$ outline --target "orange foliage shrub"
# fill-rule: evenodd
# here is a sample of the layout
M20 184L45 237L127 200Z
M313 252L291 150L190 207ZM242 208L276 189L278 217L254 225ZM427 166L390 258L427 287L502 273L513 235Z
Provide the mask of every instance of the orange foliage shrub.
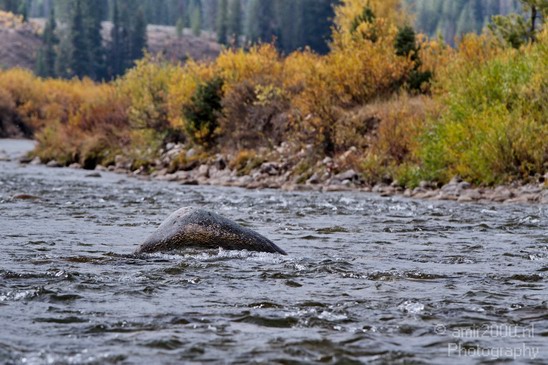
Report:
M420 160L417 154L420 148L420 139L427 126L426 121L428 116L436 113L436 106L430 97L424 96L417 96L411 97L406 94L402 94L389 101L373 103L365 107L368 114L375 116L378 122L378 128L369 140L370 144L364 156L361 167L366 179L371 182L376 182L382 180L397 180L403 185L417 185L417 173L414 168Z
M375 99L386 97L397 91L404 76L412 70L413 65L409 59L397 56L393 49L393 36L374 42L367 40L359 39L350 41L342 48L335 48L328 56L320 57L301 56L287 61L291 63L306 60L311 61L310 65L303 67L306 75L302 81L302 91L293 98L293 105L302 119L298 127L303 134L314 138L313 143L322 147L323 151L329 154L334 152L338 149L333 138L334 131L337 121L341 115L342 110L365 104Z
M3 92L5 100L11 100L3 103L6 105L11 105L12 113L12 117L26 129L32 131L42 126L41 110L45 97L45 93L41 83L30 71L16 68L6 71L0 73L0 88Z

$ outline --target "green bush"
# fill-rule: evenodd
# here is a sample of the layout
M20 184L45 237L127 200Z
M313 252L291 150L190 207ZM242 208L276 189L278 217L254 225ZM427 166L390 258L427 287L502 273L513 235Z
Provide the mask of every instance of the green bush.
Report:
M441 83L446 92L440 97L442 104L446 105L440 119L434 122L423 137L423 146L420 152L422 163L422 174L425 179L446 182L454 175L458 175L472 182L489 184L500 183L544 173L548 159L548 119L547 48L545 42L519 52L511 49L475 68L467 64L461 64L445 79Z
M216 77L209 81L199 85L191 98L191 102L183 107L183 114L186 120L186 130L190 137L197 143L206 147L211 147L216 137L216 131L218 127L218 120L222 107L221 103L222 95L223 79Z

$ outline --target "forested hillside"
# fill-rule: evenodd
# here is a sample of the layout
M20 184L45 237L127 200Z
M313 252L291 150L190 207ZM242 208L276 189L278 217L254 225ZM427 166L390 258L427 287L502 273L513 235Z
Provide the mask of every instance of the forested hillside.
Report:
M146 24L172 25L180 28L192 28L196 35L203 30L217 32L219 43L230 44L242 44L259 41L271 42L275 38L278 48L287 53L306 45L321 53L326 53L333 16L333 6L337 0L274 0L270 1L258 0L97 0L89 3L102 20L114 20L116 3L119 8L127 7L130 11L119 15L126 21L125 17L134 17L142 13ZM467 32L480 32L490 20L491 16L519 11L519 0L407 0L408 5L415 15L416 29L431 36L442 35L447 42L453 43L454 37ZM60 21L69 21L74 9L74 0L0 0L1 7L6 10L22 13L30 17L48 17L53 7Z
M181 40L183 34L190 34L195 37L212 39L227 47L236 48L247 48L256 43L274 43L278 50L287 55L296 50L307 47L319 54L326 54L330 48L336 0L100 0L93 1L74 0L0 0L0 9L20 15L21 23L30 18L47 19L41 35L43 47L36 47L36 36L18 35L22 44L27 37L35 50L26 53L20 62L16 57L17 53L8 53L0 59L0 66L19 65L28 67L29 63L35 63L34 70L39 76L68 78L86 76L96 80L110 80L122 75L150 49L157 55L158 43L170 46L162 48L159 52L167 55L168 60L185 60L189 56L196 59L208 58L212 53L210 44L204 44L194 47L197 42L163 40L161 35L154 38L156 47L149 48L147 30L147 24L174 26L176 37ZM416 31L425 33L431 37L441 37L452 46L457 36L470 32L481 32L494 15L521 11L517 0L404 0L402 5L408 13L414 14L405 21L413 24ZM176 54L179 49L185 54ZM203 58L200 52L208 53ZM5 48L14 47L8 43Z

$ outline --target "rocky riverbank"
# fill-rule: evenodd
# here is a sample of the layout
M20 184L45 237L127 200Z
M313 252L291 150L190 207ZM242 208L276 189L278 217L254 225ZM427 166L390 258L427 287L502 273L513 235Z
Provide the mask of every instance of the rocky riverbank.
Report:
M351 168L346 168L354 158L355 149L351 149L336 158L327 158L312 164L312 148L305 148L294 152L287 143L273 151L261 151L256 154L248 151L235 156L218 154L214 156L203 157L200 152L179 144L168 144L166 150L162 151L161 155L151 166L132 169L135 161L123 156L116 156L114 164L107 167L98 165L94 176L99 176L102 171L121 173L140 178L176 182L186 185L209 185L238 187L250 189L281 189L285 191L316 191L321 192L354 191L372 192L387 197L398 195L417 199L448 200L464 202L529 203L548 204L548 174L537 178L537 183L515 184L492 188L476 187L456 177L443 187L423 180L415 189L404 188L397 181L368 184L358 172ZM20 162L26 164L42 164L39 158L32 159L25 156L20 158ZM14 157L0 150L0 160L8 160ZM46 165L53 168L61 166L55 161L47 161ZM71 164L70 168L81 168L80 164Z

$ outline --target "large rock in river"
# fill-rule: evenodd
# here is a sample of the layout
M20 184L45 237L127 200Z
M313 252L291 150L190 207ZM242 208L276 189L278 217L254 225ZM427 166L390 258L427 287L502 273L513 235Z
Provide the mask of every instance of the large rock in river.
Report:
M147 240L137 249L135 253L145 253L162 252L190 247L207 248L221 248L229 250L244 250L285 254L287 253L265 237L215 213L200 209L189 207L184 207L171 214Z

